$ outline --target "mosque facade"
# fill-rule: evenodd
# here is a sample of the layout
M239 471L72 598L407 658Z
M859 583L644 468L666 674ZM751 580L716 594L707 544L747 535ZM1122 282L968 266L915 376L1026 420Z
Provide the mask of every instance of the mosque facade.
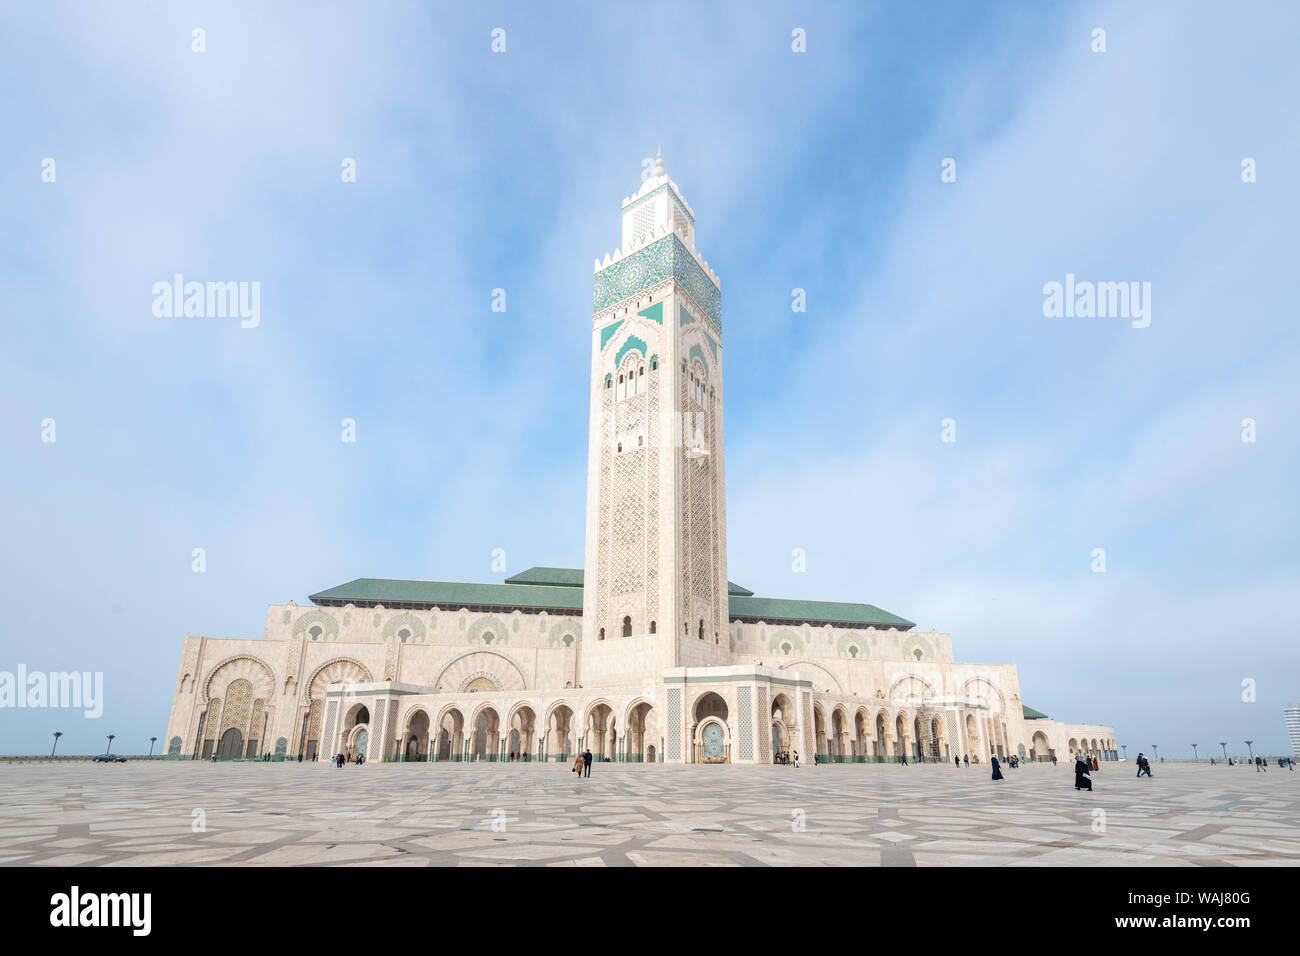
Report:
M343 752L383 761L566 760L584 749L614 761L664 763L771 763L784 751L848 764L1002 756L1044 761L1080 753L1117 759L1114 728L1057 722L1023 704L1016 665L957 662L948 633L916 630L912 622L871 604L767 598L729 581L727 573L721 281L696 248L695 213L659 161L637 193L623 201L621 246L594 264L585 568L535 567L496 584L362 578L312 594L309 605L271 605L261 638L185 637L166 739L171 757L307 759Z

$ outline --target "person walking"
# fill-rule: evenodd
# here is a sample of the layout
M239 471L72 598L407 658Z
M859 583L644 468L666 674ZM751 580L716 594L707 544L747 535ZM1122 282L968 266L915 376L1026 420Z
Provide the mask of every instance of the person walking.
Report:
M798 770L799 766L799 754L796 748L793 752L792 758L793 762L793 767Z
M961 762L960 757L954 755L954 764L959 770L961 766Z
M575 759L573 770L578 776L579 780L583 777L584 764L584 757L582 754L578 754Z
M968 754L963 754L963 763L965 768L968 769L970 766L970 760Z
M1090 769L1086 761L1081 757L1077 757L1075 767L1075 790L1084 789L1090 791L1093 789L1090 777Z
M1099 771L1099 763L1098 759L1096 755L1091 758L1092 770L1095 771Z
M591 766L593 757L589 747L583 753L584 768L585 770L585 776L589 778L591 773Z
M1004 779L997 756L994 753L991 757L992 773L991 779L994 781L1002 780Z

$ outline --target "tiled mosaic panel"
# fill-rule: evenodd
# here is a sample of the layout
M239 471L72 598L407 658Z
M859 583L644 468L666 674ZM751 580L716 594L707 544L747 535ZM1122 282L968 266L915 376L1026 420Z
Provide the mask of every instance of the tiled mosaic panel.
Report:
M743 761L753 760L754 743L752 690L747 686L742 686L737 689L738 706L737 704L738 715L739 759Z
M670 688L667 692L667 709L668 725L667 760L680 760L682 748L681 737L681 719L682 693L680 689Z
M382 760L386 758L387 740L383 733L387 702L384 698L376 702L371 729L368 759Z
M598 313L668 278L675 278L698 308L704 312L717 328L721 328L721 292L674 233L670 234L604 268L594 276L593 313Z
M330 701L327 708L326 725L326 735L322 740L321 749L325 751L325 755L329 756L337 751L337 729L338 707L337 701Z

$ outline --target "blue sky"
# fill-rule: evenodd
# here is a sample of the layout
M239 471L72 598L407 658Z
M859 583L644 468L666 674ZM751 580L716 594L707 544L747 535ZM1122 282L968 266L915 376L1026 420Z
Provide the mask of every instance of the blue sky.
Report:
M491 551L505 548L508 568L582 564L592 260L619 244L619 209L656 146L697 214L697 244L723 280L730 578L766 595L866 601L952 634L958 660L1018 663L1025 702L1059 719L1114 723L1122 743L1174 757L1223 740L1283 751L1282 705L1299 697L1295 466L1300 459L1295 278L1300 67L1292 49L1300 12L1293 4L712 3L651 5L511 3L8 5L0 13L0 277L6 344L0 355L2 669L104 671L104 717L26 710L0 714L0 752L41 752L57 728L70 752L144 748L165 730L182 635L260 636L267 607L361 576L492 581ZM154 317L151 286L178 271L193 279L261 282L261 323ZM1042 286L1065 278L1152 282L1152 323L1044 317ZM342 158L357 159L357 183L340 182ZM357 443L339 441L341 419L357 420ZM943 158L957 159L957 183L939 181ZM192 548L206 549L207 573L190 572ZM1242 158L1257 160L1258 182L1241 182ZM941 419L957 421L957 442L940 442ZM507 312L490 311L492 289L507 289ZM1241 442L1242 419L1257 420L1258 441ZM790 311L794 287L807 290L807 312ZM56 419L57 442L40 441L42 419ZM791 571L791 549L806 549L807 572ZM807 31L807 53L791 52L793 28ZM495 27L506 29L506 53L489 51ZM1091 52L1093 28L1106 29L1107 52ZM206 30L206 53L191 52L193 28ZM1106 548L1107 572L1090 571L1096 547ZM56 160L56 182L40 181L44 158Z

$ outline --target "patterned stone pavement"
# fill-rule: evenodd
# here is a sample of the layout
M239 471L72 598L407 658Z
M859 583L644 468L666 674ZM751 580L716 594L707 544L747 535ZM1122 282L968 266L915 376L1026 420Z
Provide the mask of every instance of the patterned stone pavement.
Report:
M1092 794L1074 791L1070 769L1038 765L1008 771L1004 783L992 783L986 767L855 765L784 767L595 765L588 781L559 764L372 764L335 769L327 765L134 761L124 765L0 763L0 865L547 865L551 866L914 865L1293 866L1300 862L1300 773L1219 766L1156 764L1154 779L1137 780L1132 763L1103 765ZM201 813L204 831L193 832Z

